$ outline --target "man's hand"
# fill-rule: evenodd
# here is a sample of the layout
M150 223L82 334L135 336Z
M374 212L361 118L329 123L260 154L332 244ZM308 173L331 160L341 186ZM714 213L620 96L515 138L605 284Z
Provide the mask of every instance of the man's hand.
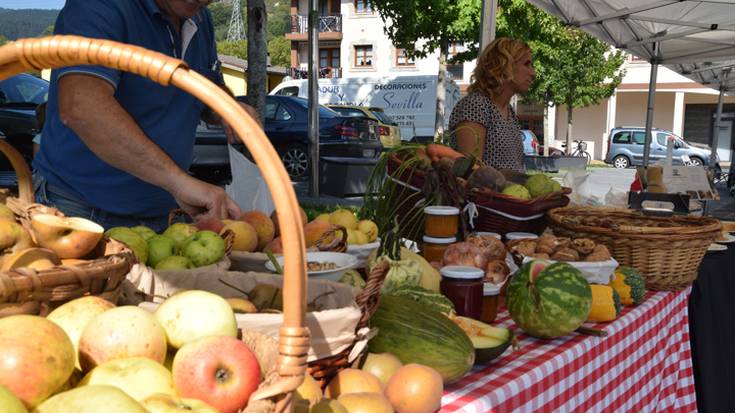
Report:
M229 144L236 144L243 143L239 138L232 128L223 119L222 124ZM263 128L256 110L251 106L242 102L238 102L245 111Z
M209 218L228 219L237 219L241 213L239 206L231 199L221 187L215 186L196 179L187 175L182 175L171 188L171 193L174 197L181 208L193 218L197 221L203 219Z

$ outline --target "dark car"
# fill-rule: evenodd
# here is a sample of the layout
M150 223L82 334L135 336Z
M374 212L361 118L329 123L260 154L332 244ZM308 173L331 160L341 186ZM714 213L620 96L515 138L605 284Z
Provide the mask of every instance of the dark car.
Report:
M0 81L0 138L4 139L21 153L29 165L33 156L33 139L40 129L36 119L36 107L46 101L48 93L48 83L44 80L28 74L20 74L10 78ZM10 187L15 186L16 182L15 174L10 164L5 157L0 156L0 187Z
M307 127L308 111L308 103L306 99L296 97L268 95L266 99L264 130L270 141L279 153L289 175L296 180L308 177L310 173L309 140ZM320 158L325 159L355 159L360 161L377 160L382 150L377 122L366 118L344 117L324 106L319 106L319 120ZM229 179L229 157L222 127L201 122L197 132L191 171L196 175L211 182L221 183ZM242 96L237 100L246 101L246 97Z

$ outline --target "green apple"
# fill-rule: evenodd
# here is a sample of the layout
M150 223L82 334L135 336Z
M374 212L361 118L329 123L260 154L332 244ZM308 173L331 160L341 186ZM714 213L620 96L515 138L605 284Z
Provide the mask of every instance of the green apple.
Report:
M147 240L148 248L148 258L146 263L150 266L155 268L155 267L159 262L168 257L176 254L176 241L164 235L157 235L155 234Z
M220 296L203 290L187 290L173 295L164 301L156 310L154 314L156 319L164 328L169 345L174 348L180 348L185 344L204 337L215 336L224 336L237 337L237 325L234 311L228 302Z
M101 364L90 371L82 380L79 385L110 385L118 388L136 400L141 401L157 393L175 395L172 376L170 371L166 369L163 365L145 357L130 357L110 360Z
M201 400L185 398L183 399L173 396L165 394L156 394L142 401L142 405L147 409L149 413L219 413L218 411Z
M225 255L225 243L222 237L212 231L204 230L206 231L198 231L187 239L182 246L180 251L181 255L189 258L194 266L199 267L212 264L220 260Z
M117 413L147 413L147 411L142 405L119 389L115 387L107 385L91 385L89 386L82 386L56 395L46 400L34 410L34 413L90 413L94 412Z
M139 262L143 264L146 262L148 254L148 247L144 238L136 232L129 228L125 227L115 227L106 231L105 235L115 240L125 243L134 253Z
M184 223L178 222L180 223L175 223L168 227L162 234L174 240L177 244L177 248L180 248L183 243L192 235L197 232L197 228L193 224Z
M2 406L2 411L5 413L27 413L27 410L23 404L6 386L0 385L0 406Z
M131 231L132 230L142 236L146 241L156 234L156 232L152 229L144 225L139 225L137 226L131 227Z
M195 267L188 258L182 256L176 255L172 255L165 258L158 262L154 268L157 270L173 270L190 269Z

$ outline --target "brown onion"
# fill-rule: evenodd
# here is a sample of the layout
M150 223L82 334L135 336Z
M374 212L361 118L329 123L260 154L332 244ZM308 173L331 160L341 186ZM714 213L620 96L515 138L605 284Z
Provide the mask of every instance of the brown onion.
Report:
M452 244L445 250L442 262L444 266L451 265L467 266L479 268L484 270L487 264L487 258L484 252L480 248L473 244L468 242L462 242L458 243Z

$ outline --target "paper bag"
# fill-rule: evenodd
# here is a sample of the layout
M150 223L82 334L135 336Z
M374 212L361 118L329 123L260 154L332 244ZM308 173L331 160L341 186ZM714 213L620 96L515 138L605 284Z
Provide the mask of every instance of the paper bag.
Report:
M226 193L238 204L242 211L257 210L269 215L274 211L275 207L269 190L260 172L259 168L231 145L228 145L230 164L232 176L232 183L225 187Z

